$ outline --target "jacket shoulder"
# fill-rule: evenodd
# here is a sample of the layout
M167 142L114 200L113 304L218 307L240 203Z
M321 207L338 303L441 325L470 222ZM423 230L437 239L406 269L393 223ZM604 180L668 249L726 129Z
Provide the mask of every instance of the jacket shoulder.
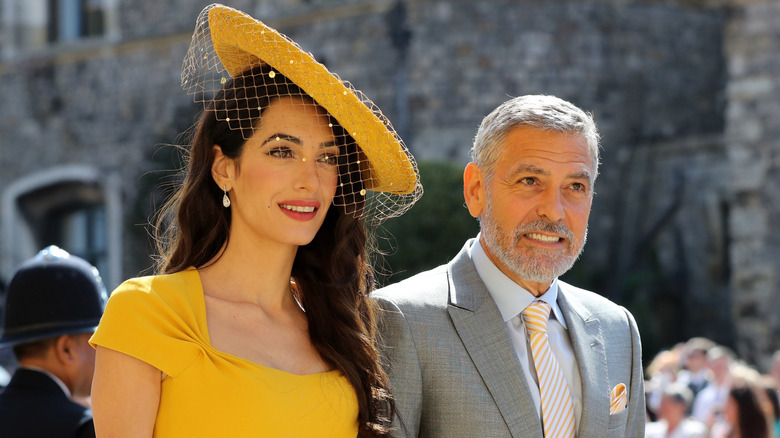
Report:
M596 316L603 322L610 322L635 325L634 319L630 312L624 307L595 292L580 288L559 280L559 285L560 291L570 303L585 309L592 314Z
M390 302L400 307L423 305L435 305L446 306L449 292L448 281L447 265L442 265L433 269L419 273L411 277L394 284L378 289L371 294L371 296L381 302Z

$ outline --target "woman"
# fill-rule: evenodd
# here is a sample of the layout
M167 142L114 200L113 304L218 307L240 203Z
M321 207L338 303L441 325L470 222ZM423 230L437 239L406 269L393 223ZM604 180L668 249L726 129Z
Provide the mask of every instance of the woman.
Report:
M363 223L399 215L421 195L416 166L388 123L366 99L333 76L290 41L249 16L216 4L202 12L184 68L183 85L202 94L212 82L222 87L208 102L192 143L183 185L169 204L171 224L162 238L162 275L128 280L113 293L92 343L98 351L92 399L96 430L100 437L290 436L386 436L393 408L386 377L379 365L374 332L374 311L367 295L374 283L366 252L367 233Z
M727 436L729 438L770 438L769 422L766 413L754 388L746 384L739 384L732 387L729 393L723 413L730 430Z

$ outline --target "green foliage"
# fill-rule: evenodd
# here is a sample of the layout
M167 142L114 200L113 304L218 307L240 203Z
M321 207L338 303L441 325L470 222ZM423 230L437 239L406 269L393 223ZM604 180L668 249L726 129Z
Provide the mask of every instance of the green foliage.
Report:
M464 202L462 177L463 167L449 162L420 162L419 167L424 194L411 210L399 218L389 219L378 232L377 245L380 250L385 253L384 262L376 261L374 266L379 266L379 282L385 285L396 282L420 272L448 262L462 247L467 239L476 236L479 230L478 221L469 214Z

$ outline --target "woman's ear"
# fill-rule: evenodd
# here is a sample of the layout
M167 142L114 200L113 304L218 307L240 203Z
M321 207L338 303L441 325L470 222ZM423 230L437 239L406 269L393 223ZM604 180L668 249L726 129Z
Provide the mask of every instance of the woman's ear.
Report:
M234 160L226 156L222 151L220 146L215 144L212 149L213 157L211 172L212 173L212 177L219 187L224 190L228 191L232 188L232 184L235 177L235 165Z

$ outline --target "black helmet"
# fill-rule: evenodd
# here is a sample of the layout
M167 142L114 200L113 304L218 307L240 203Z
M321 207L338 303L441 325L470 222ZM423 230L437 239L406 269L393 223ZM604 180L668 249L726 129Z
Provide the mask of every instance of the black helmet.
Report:
M10 281L4 299L2 329L0 336L0 348L10 347L16 345L67 334L87 333L95 330L102 315L107 297L105 288L96 268L81 258L74 256L55 246L49 246L21 265Z

